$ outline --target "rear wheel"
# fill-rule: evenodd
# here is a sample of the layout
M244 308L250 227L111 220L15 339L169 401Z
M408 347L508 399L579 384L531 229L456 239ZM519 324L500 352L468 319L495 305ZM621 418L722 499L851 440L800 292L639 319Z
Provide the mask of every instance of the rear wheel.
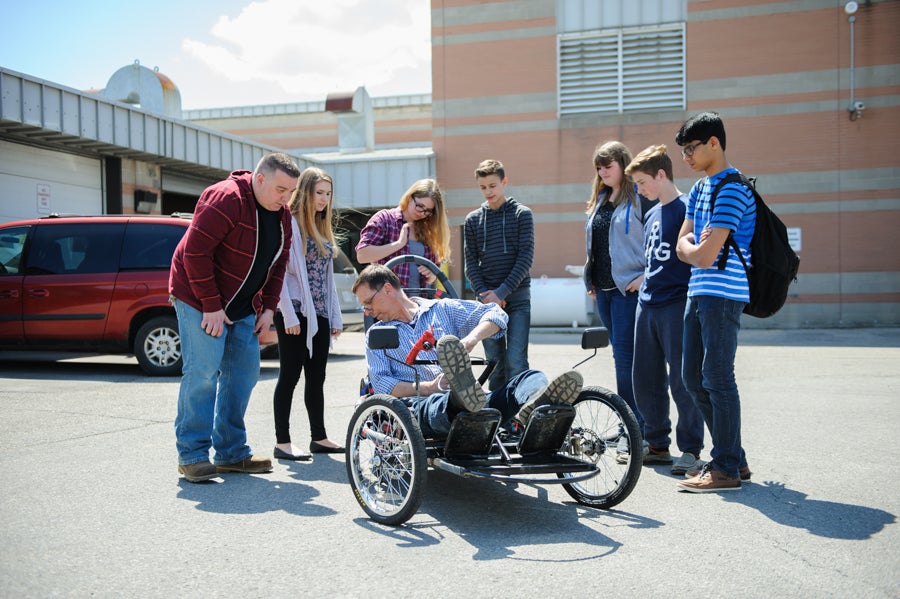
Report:
M142 325L136 335L134 343L133 352L145 373L152 376L173 376L181 374L182 368L182 355L179 331L176 317L167 315L152 318Z
M348 478L358 502L371 519L386 525L401 525L413 516L420 506L424 493L427 470L425 443L417 422L405 404L391 395L372 395L359 405L352 416L346 439L348 458L346 462Z
M600 468L596 476L580 482L563 484L564 488L575 500L584 505L605 509L611 508L627 498L638 481L642 466L642 437L638 423L632 411L621 397L609 390L601 387L585 387L574 404L576 416L562 451L568 455L596 465ZM560 478L566 478L566 474L560 474Z

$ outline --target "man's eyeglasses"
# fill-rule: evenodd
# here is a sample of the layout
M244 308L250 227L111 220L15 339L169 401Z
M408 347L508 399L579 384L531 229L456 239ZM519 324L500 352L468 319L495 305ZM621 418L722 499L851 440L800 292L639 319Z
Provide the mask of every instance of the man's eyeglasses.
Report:
M681 151L683 157L692 157L697 147L706 144L708 140L705 141L700 141L692 145L683 147Z
M367 300L361 303L362 307L363 307L364 311L372 311L372 302L377 295L382 289L384 287L379 287Z
M416 211L427 216L431 216L434 212L434 208L428 208L418 202L415 196L411 196L411 200L413 203Z

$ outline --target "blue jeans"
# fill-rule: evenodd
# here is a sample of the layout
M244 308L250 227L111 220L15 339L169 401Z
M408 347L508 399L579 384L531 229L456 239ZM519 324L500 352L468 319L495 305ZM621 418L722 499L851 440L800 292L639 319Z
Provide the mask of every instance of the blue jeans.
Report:
M638 295L635 291L624 295L615 289L610 291L596 290L596 299L598 314L603 324L608 330L612 347L615 367L617 392L626 402L634 413L639 423L643 426L643 418L635 401L632 383L632 369L634 353L634 343L635 323Z
M505 425L511 420L526 401L533 390L546 387L548 380L544 373L532 370L527 370L518 374L498 389L487 394L488 399L486 407L499 410L501 414L501 425ZM426 397L414 397L409 400L410 407L420 426L423 436L429 438L446 436L450 431L451 418L447 411L450 393L436 393Z
M176 442L180 465L186 465L209 460L209 447L215 448L214 463L218 465L233 463L250 457L251 451L247 443L244 417L251 393L259 377L260 363L258 340L254 332L256 316L252 315L226 326L221 337L210 336L201 329L202 313L180 300L175 300L174 304L178 320L183 359L183 373L180 385L175 423Z
M686 298L660 306L648 306L638 305L636 316L634 354L637 358L633 364L633 388L636 402L644 419L643 434L650 447L656 449L668 449L670 445L671 423L669 389L678 413L676 432L677 446L681 452L699 455L703 447L704 425L703 417L683 383L682 375L683 325Z
M734 374L734 367L740 321L744 303L713 296L695 296L688 299L684 315L683 368L684 383L701 413L710 431L712 440L711 463L718 471L730 477L739 477L739 467L748 465L741 443L740 401Z
M500 390L510 379L529 368L528 357L528 349L531 317L531 305L530 298L518 300L508 301L504 309L508 316L507 331L505 336L498 339L483 339L486 360L497 362L488 382L490 390Z

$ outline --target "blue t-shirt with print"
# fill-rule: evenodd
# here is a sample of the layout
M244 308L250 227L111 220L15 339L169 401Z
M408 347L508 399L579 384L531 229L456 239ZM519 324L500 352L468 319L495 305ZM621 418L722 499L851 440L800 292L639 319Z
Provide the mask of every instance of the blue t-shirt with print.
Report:
M675 251L679 232L683 223L687 207L687 194L682 195L665 205L658 203L646 213L643 230L646 262L644 277L639 294L639 301L642 306L659 306L686 299L691 270L690 265L680 260Z
M750 189L739 183L728 183L720 189L713 212L710 208L712 192L719 181L730 173L738 173L737 169L728 168L713 176L701 179L693 187L690 193L686 215L686 220L692 220L695 240L699 240L704 229L708 227L729 228L749 267L751 263L750 244L755 228L756 212L755 199ZM725 244L710 268L692 266L688 292L689 298L698 295L715 296L741 302L749 302L749 288L746 272L739 258L730 246ZM729 251L725 270L718 270L718 261L722 251Z

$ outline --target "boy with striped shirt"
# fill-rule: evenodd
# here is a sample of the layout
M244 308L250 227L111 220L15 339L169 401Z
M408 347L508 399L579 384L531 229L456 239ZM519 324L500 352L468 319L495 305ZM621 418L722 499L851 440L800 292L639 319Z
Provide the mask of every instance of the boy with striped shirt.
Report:
M691 190L684 222L679 233L677 256L692 266L684 317L683 346L683 380L710 430L712 442L711 461L691 478L679 482L680 490L699 493L740 490L742 481L751 477L741 442L740 400L734 374L734 365L741 314L749 298L749 286L745 271L738 256L724 245L729 233L733 236L748 264L753 263L749 247L754 232L756 212L754 197L749 189L739 183L729 183L722 187L712 208L712 191L721 179L736 171L725 158L726 139L724 126L718 114L705 111L686 120L676 135L676 143L682 147L682 158L693 170L707 174ZM721 251L729 251L726 268L719 271L717 264Z

